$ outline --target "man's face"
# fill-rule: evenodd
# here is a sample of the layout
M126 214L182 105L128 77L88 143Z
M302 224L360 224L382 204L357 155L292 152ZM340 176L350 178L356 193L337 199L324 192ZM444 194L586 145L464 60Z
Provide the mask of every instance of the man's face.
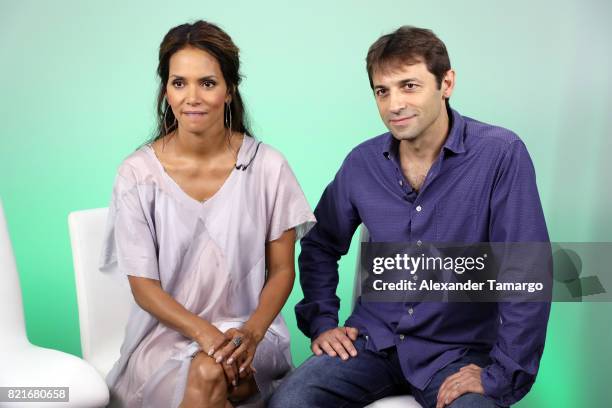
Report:
M372 78L377 106L382 119L386 126L397 140L415 140L421 138L437 127L444 118L445 98L450 97L454 83L454 73L451 69L446 75L439 90L435 77L423 62L419 62L410 65L406 64L374 71Z

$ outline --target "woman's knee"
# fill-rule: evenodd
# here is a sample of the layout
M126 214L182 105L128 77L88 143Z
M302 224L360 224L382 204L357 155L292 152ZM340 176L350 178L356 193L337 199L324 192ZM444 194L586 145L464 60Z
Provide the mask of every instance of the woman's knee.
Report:
M199 353L191 362L189 371L187 384L183 400L183 406L198 406L205 402L209 405L220 405L227 400L227 384L225 378L224 371L221 365L216 363L213 359L201 353Z
M190 396L197 400L204 399L209 400L209 402L216 401L222 401L227 399L227 384L223 367L208 356L200 352L192 361L189 371L186 392L185 396Z
M192 361L189 373L193 375L195 380L199 383L212 385L213 384L221 383L225 384L225 379L224 370L222 366L209 357L200 353Z

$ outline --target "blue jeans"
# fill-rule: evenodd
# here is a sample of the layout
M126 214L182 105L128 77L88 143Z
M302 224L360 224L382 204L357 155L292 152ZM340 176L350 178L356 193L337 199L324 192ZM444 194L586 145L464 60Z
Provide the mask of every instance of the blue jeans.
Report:
M395 347L376 352L365 350L366 340L362 335L353 343L359 354L346 361L325 354L321 356L312 356L286 378L269 401L268 408L286 408L363 407L386 396L404 394L411 394L425 408L435 407L439 388L446 378L468 364L473 363L480 366L488 365L490 361L487 354L469 352L458 360L450 364L436 373L426 388L422 391L410 385L403 376ZM493 401L480 394L469 393L461 396L447 407L452 408L493 408L497 407Z

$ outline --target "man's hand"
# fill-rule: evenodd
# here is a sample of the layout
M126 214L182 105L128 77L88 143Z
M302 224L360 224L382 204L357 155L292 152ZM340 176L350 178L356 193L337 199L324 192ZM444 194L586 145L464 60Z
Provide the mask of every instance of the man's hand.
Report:
M481 381L481 376L482 368L474 364L470 364L463 367L456 373L446 378L440 387L438 392L436 408L442 408L450 404L456 399L462 395L468 393L473 393L484 394L484 390Z
M355 357L358 353L353 345L353 341L357 340L358 332L357 328L347 327L339 327L328 330L320 334L311 344L311 349L315 355L320 356L325 352L330 356L334 357L339 355L342 360L347 360L350 356Z

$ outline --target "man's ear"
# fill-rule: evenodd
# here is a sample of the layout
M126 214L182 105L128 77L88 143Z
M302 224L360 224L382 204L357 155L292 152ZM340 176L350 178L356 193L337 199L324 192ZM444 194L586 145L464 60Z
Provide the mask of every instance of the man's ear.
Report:
M455 71L451 69L446 72L446 73L441 83L441 88L444 99L449 99L453 92L455 84Z

